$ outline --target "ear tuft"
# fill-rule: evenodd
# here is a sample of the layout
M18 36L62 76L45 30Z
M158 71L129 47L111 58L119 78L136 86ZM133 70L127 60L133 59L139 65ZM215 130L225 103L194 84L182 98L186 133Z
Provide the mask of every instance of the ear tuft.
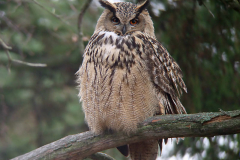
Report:
M112 13L113 11L114 16L116 12L116 6L114 4L104 0L99 0L99 2L103 8L104 6L105 9L109 9Z
M147 8L150 3L150 0L145 0L145 1L137 6L136 10L138 13L139 14L145 9Z

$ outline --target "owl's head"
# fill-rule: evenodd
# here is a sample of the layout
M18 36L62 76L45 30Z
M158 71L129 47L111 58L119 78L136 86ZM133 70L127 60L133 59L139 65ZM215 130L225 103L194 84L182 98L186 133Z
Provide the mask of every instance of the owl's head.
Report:
M105 9L98 21L96 27L95 32L98 32L100 30L105 31L114 32L119 35L122 36L126 35L135 31L139 31L147 34L154 37L154 30L153 23L150 16L149 15L148 11L146 9L149 4L149 0L147 0L142 3L137 5L129 2L125 2L111 3L107 1L103 0L99 0L100 3Z

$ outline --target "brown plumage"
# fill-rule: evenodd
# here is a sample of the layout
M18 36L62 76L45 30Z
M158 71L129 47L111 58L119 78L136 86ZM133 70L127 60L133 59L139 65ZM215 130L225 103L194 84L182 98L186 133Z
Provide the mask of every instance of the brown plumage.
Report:
M127 2L111 3L103 0L99 0L102 6L106 8L99 19L95 31L90 40L85 50L83 63L78 72L79 94L81 99L86 121L91 131L96 134L100 134L107 130L112 130L116 132L121 132L130 133L135 132L137 128L137 124L149 117L159 114L181 114L186 112L179 99L182 90L187 91L186 87L182 79L182 73L180 68L164 47L156 40L154 32L153 23L146 9L148 0L141 4L137 5ZM162 142L162 140L148 140L150 141L131 144L129 144L130 155L133 160L153 160L157 158L158 142ZM127 156L128 152L123 151L129 148L123 145L119 150L124 152Z

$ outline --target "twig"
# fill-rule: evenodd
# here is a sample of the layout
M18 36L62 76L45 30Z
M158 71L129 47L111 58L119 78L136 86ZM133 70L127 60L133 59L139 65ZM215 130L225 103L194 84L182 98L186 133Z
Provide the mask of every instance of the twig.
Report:
M9 50L13 48L5 44L5 42L0 38L1 45L2 45L6 52L8 59L8 64L7 68L9 73L11 73L11 68L10 70L11 66L11 62L12 62L8 49Z
M204 0L198 0L198 2L200 6L203 5L204 5L204 8L205 6L208 11L213 17L214 18L215 18L214 14L210 11L203 1Z
M84 48L83 39L82 41L83 34L81 29L82 21L84 15L86 11L90 5L92 1L93 0L87 0L83 7L82 8L80 14L79 12L78 21L78 25L77 23L78 27L77 25L78 29L78 36L79 42L78 42L80 46L79 45L80 51L80 53L83 54Z
M26 62L19 60L12 59L13 62L17 63L22 64L33 67L47 67L47 64L37 63L32 63Z
M87 0L83 7L82 8L80 13L78 17L78 29L80 35L81 33L81 26L83 17L86 11L90 5L92 1L93 0Z
M25 65L33 67L45 67L48 65L46 64L37 63L33 63L25 62L20 60L12 59L10 55L9 50L10 50L13 48L7 45L6 44L0 37L0 42L4 49L5 49L8 59L8 70L10 74L11 70L10 71L11 64L12 62Z
M8 61L8 66L7 64L8 73L11 73L11 68L10 70L11 66L11 63L12 61L8 50L6 49L5 48L6 55L7 53Z
M69 22L66 21L59 16L55 14L47 9L45 7L35 0L32 0L33 2L46 11L61 21L65 24L68 25L70 25Z
M13 48L5 44L5 43L0 37L1 46L2 44L3 48L9 50Z
M212 10L209 10L209 9L205 4L203 1L202 4L206 7L208 11L213 17L214 18L215 18L214 14L210 11Z

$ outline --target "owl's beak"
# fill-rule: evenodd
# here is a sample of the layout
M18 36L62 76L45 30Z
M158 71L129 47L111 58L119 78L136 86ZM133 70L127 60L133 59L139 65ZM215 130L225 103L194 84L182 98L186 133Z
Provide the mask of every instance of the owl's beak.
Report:
M122 30L122 35L124 35L126 33L127 29L125 24L124 23Z

